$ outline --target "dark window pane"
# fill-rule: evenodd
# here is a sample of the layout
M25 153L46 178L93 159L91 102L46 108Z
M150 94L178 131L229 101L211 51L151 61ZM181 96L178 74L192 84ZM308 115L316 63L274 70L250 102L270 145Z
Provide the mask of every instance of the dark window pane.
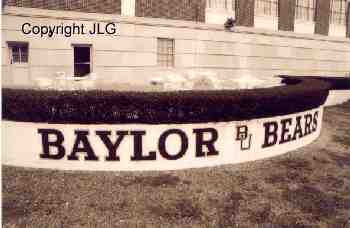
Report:
M11 63L27 63L28 61L28 43L18 42L8 42L8 45L11 51Z
M75 46L74 49L74 76L75 76L79 77L84 76L90 73L91 66L90 63L91 65L90 59L91 61L90 52L90 47L88 46Z
M20 48L20 58L21 62L26 63L28 62L28 46L23 46L21 47Z
M88 64L74 64L74 75L78 77L81 77L86 75L90 73L90 65Z
M90 47L74 47L74 62L77 63L90 62Z

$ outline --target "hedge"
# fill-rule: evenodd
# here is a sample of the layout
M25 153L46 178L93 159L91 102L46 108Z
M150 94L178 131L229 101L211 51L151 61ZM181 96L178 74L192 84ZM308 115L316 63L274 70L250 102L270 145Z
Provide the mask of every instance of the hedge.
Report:
M33 122L89 124L145 123L149 124L180 123L192 123L245 120L290 114L316 108L323 104L327 98L330 84L322 80L306 79L293 79L288 85L275 87L247 90L187 91L161 92L141 92L101 91L97 90L85 91L60 91L46 90L12 89L8 88L2 89L3 98L2 103L3 119L12 121Z
M331 84L331 90L350 90L350 77L344 77L324 76L297 76L283 75L278 76L281 77L284 81L285 82L290 82L290 84L293 80L308 79L316 79L325 81Z

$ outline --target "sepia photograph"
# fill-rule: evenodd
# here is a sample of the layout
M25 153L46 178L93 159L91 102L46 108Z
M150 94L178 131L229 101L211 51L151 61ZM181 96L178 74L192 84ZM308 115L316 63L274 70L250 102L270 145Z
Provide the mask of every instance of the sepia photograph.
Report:
M350 228L350 0L3 0L1 6L1 210L1 226L7 228L237 228Z

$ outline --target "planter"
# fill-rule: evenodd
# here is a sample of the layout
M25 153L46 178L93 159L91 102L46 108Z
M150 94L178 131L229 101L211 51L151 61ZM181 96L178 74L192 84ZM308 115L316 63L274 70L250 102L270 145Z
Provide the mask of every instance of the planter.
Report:
M3 164L27 167L72 170L121 170L125 171L144 170L168 170L204 167L252 161L282 154L308 144L319 136L322 126L323 105L328 95L330 84L320 80L295 79L289 85L264 89L219 91L144 92L88 91L67 91L3 89Z

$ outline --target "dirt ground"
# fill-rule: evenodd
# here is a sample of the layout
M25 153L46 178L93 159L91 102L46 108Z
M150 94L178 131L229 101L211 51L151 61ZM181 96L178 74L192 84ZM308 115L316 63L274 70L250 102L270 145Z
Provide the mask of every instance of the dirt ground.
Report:
M2 166L2 210L4 227L152 227L298 227L328 227L345 228L350 227L350 102L338 106L326 108L322 133L319 139L310 145L296 151L270 159L236 165L228 165L220 167L167 172L69 172L18 168Z

